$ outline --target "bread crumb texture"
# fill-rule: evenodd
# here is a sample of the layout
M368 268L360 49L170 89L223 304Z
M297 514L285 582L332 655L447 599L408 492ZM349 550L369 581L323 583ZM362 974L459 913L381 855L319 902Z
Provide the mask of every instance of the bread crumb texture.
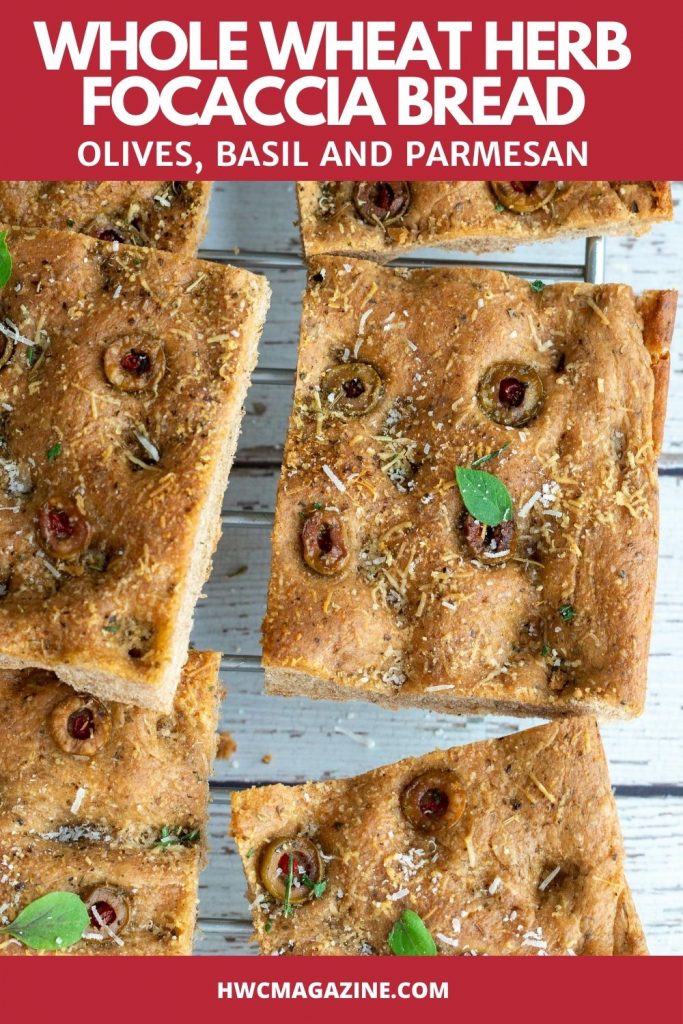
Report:
M619 182L602 181L512 182L465 181L403 182L324 182L297 182L302 239L307 256L329 253L359 255L386 261L420 246L436 245L448 248L479 251L511 249L518 244L602 234L642 234L655 223L672 220L673 212L670 183L663 181Z
M233 795L233 831L244 866L257 939L263 955L387 955L389 931L406 908L417 912L435 939L439 955L646 955L645 941L624 875L622 842L597 725L589 718L555 723L507 737L400 761L356 778L290 787L279 785L253 789ZM277 857L282 843L293 852L294 872L290 909L271 893L279 889ZM318 877L318 891L300 883L301 864Z
M331 256L312 261L304 305L295 396L277 501L271 580L264 629L264 660L269 691L341 699L365 698L392 706L418 705L451 712L496 711L513 714L634 716L643 708L656 567L658 515L656 457L666 398L666 374L652 370L667 367L675 292L652 292L639 300L626 285L534 284L483 269L399 270ZM494 474L508 489L514 511L513 520L493 530L467 514L454 474L459 465Z
M0 673L0 713L5 727L0 754L0 924L7 925L33 900L52 891L73 891L87 902L92 894L109 931L91 913L91 926L82 941L64 952L76 955L177 955L191 953L199 871L205 856L209 773L214 752L219 693L219 654L191 651L171 714L166 714L97 700L86 693L77 694L50 673L33 670ZM7 935L0 938L0 955L35 955Z
M220 528L220 506L237 438L244 398L270 293L265 280L238 269L178 258L168 253L98 241L75 233L41 231L36 234L10 229L7 242L13 259L13 275L0 294L0 664L4 668L41 667L100 697L169 710L186 655L193 609L208 571Z

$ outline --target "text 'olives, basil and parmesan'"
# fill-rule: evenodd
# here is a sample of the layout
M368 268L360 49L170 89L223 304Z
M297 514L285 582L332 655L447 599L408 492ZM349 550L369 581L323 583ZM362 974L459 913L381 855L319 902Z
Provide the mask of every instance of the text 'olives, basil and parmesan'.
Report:
M84 899L90 918L90 927L96 931L102 931L105 935L110 937L118 935L126 928L130 918L130 906L128 896L121 891L105 884L92 889Z
M261 853L258 870L261 883L271 896L285 904L298 904L320 893L325 876L325 866L319 847L311 840L303 836L289 837L279 837L268 843Z
M360 417L370 412L382 398L384 391L383 381L376 369L370 363L356 362L349 362L330 367L323 373L320 384L321 402L324 408L329 409L347 418Z
M310 568L319 574L329 576L340 572L344 567L348 558L348 550L345 543L343 526L340 516L332 510L314 508L304 512L304 519L301 530L301 543L303 559Z
M362 181L355 184L353 192L353 202L360 217L368 224L387 226L403 217L409 208L411 200L411 194L409 182L405 181L384 181L374 182Z
M163 343L151 335L136 333L121 336L109 344L104 353L104 372L108 381L118 389L127 392L138 392L154 386L161 380L166 368L166 361Z
M483 412L496 423L506 426L520 427L528 423L540 413L544 398L544 388L540 375L534 367L528 364L505 361L491 365L478 383L477 400Z
M46 552L64 560L74 558L86 551L90 540L92 531L89 523L75 504L54 498L44 504L38 514L37 527L40 544Z
M415 828L422 831L433 832L456 825L463 815L467 800L465 789L456 774L449 770L437 770L424 772L412 780L402 791L400 801L402 813Z
M91 757L106 745L111 735L111 718L109 710L95 698L86 694L73 694L58 703L50 712L49 721L50 732L54 741L63 752L70 754Z
M520 214L531 213L542 208L553 199L558 189L558 183L551 181L490 181L489 185L497 201L506 209L512 212Z

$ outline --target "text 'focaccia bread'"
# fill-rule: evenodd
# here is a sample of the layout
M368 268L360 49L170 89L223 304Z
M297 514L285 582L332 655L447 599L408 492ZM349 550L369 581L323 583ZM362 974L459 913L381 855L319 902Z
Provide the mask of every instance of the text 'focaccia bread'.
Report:
M538 955L645 955L645 940L624 874L623 846L603 750L594 720L574 718L499 739L441 751L380 768L356 778L294 786L275 785L234 794L232 829L244 866L257 939L263 954L352 956L415 952L415 938L422 954L531 956Z
M98 697L169 711L187 652L192 617L220 530L220 507L240 428L243 403L269 298L267 281L244 271L145 249L100 242L78 234L9 230L7 241L13 262L12 278L0 291L0 492L0 668L44 668Z
M312 261L304 305L295 396L277 501L271 580L264 629L264 660L268 692L345 700L363 698L393 707L415 705L450 712L558 715L593 712L606 717L636 716L643 708L657 557L657 456L663 428L675 292L649 292L639 298L625 285L544 284L482 269L400 270L330 256Z

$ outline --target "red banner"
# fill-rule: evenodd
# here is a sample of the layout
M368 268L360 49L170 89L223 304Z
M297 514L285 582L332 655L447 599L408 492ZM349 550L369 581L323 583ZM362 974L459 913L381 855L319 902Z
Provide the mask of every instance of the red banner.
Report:
M3 15L6 93L1 170L2 178L344 179L358 177L363 169L381 169L384 177L425 179L501 177L632 179L680 177L683 173L683 142L672 118L672 106L680 95L679 53L683 15L676 4L667 11L665 23L644 5L599 5L580 0L566 14L536 2L514 11L498 2L456 13L444 2L374 14L356 0L347 3L336 21L309 5L287 6L269 0L235 13L201 1L189 8L173 0L144 4L123 0L103 15L81 0L8 6Z
M35 960L13 958L0 972L3 988L3 1019L72 1024L74 1016L93 1015L99 1024L120 1024L121 1019L203 1022L264 1019L317 1024L347 1024L352 1014L372 1015L372 1021L413 1024L416 1019L449 1022L467 1019L483 1024L527 1024L531 1021L548 1020L555 1024L607 1024L639 1024L650 1020L670 1024L683 1020L683 966L680 958L607 959L597 958L511 958L503 959L458 957L433 959L407 958L201 958L184 960L91 958L87 961L59 957L42 960L38 985Z

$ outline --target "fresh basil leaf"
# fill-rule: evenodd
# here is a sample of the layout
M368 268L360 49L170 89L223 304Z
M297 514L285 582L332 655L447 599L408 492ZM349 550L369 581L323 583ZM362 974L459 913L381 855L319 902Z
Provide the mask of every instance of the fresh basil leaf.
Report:
M36 950L59 950L68 948L79 941L89 924L89 915L86 905L76 894L68 892L53 892L35 900L22 910L14 920L0 931L10 935L29 948Z
M391 952L397 956L437 956L437 948L434 940L424 923L418 914L411 910L404 910L399 919L393 926L388 937L388 944Z
M10 279L12 268L12 258L8 248L6 240L8 232L4 231L0 233L0 288L4 287Z
M513 518L513 509L511 496L503 483L491 473L459 466L456 469L456 479L466 510L478 521L488 526L494 527Z

